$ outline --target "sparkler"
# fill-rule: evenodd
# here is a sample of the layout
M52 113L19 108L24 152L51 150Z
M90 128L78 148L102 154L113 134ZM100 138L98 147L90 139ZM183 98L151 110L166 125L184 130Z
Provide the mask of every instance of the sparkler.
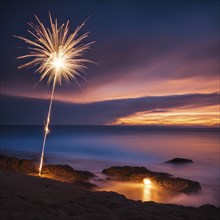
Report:
M42 74L38 83L43 80L47 76L49 85L52 80L53 82L52 89L47 117L45 124L43 143L41 156L39 168L39 175L41 175L44 157L44 153L47 136L50 133L49 128L52 104L53 102L55 88L57 84L61 84L63 79L69 83L72 79L79 85L76 79L77 75L83 78L80 73L86 69L85 62L93 62L82 58L84 54L89 48L92 42L86 44L82 44L83 40L88 37L89 32L86 33L78 37L79 32L84 25L86 21L81 25L77 27L75 31L71 35L69 32L69 21L59 26L56 18L54 22L50 14L49 13L50 24L50 28L46 28L36 15L37 25L30 23L29 24L33 31L27 30L32 36L33 39L23 38L25 37L15 36L15 37L20 39L29 45L29 51L26 55L17 57L17 59L23 59L30 58L31 60L22 65L18 67L19 69L27 67L37 67L36 72Z

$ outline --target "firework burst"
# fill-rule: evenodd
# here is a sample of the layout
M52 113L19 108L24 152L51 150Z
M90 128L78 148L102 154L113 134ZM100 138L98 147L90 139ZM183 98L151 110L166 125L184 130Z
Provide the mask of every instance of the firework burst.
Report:
M48 85L53 80L53 84L50 101L48 112L47 119L45 123L45 127L43 143L40 163L39 168L39 175L41 175L44 157L44 152L46 141L47 136L49 132L49 127L51 111L53 100L55 88L57 84L61 84L63 80L69 82L74 79L77 84L77 75L83 78L80 73L84 71L86 67L84 63L93 61L82 58L85 53L93 42L85 44L82 43L83 40L88 37L89 32L86 33L80 36L78 36L80 29L84 26L85 22L80 26L77 27L75 31L71 35L69 32L69 21L59 26L57 20L54 21L49 13L50 24L50 28L46 28L36 15L37 24L29 23L29 24L33 31L27 30L32 35L32 39L16 36L15 37L20 39L29 45L28 50L29 50L28 54L21 56L17 57L17 59L30 59L26 63L18 67L19 69L29 67L37 67L35 72L41 74L39 82L48 76Z

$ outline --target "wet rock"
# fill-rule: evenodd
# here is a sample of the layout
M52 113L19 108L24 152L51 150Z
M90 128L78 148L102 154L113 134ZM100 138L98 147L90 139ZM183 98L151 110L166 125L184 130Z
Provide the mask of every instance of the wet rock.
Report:
M58 165L46 164L48 165L44 165L42 169L42 173L45 174L53 175L62 177L63 178L67 178L71 180L72 181L78 180L79 181L87 181L91 178L96 176L92 173L88 171L82 171L73 169L71 166L67 165Z
M15 157L9 157L5 155L1 154L0 155L0 169L17 172L24 173L37 173L37 168L34 162L30 160L23 159L19 159Z
M135 167L125 166L123 167L111 167L102 171L105 174L112 177L115 180L123 181L142 182L144 178L149 178L153 183L154 184L162 188L178 192L190 193L199 191L201 188L200 184L198 182L186 179L180 178L175 178L171 176L173 175L166 173L154 172L149 170L144 167Z
M115 178L118 180L125 181L142 182L144 178L151 178L155 177L155 173L158 177L163 177L167 178L171 176L170 174L166 173L156 173L151 171L144 167L135 167L125 166L121 167L115 166L103 170L102 173Z
M49 179L50 178L55 179L59 181L72 183L76 186L83 188L91 189L97 186L87 181L91 178L96 176L92 173L88 171L84 171L76 170L71 167L68 165L58 165L46 164L48 165L43 165L42 172L42 174L47 174ZM0 155L0 169L15 172L23 173L25 174L34 173L38 174L38 168L35 163L31 160L21 159L19 159L15 157L9 157L5 155L1 154Z
M170 160L165 162L166 163L177 164L181 164L192 163L194 162L190 159L180 158L174 158Z
M177 192L190 193L197 192L202 189L200 185L199 182L193 181L188 179L178 178L171 178L173 177L167 178L163 178L155 176L155 177L152 178L153 183L160 187L161 187L168 190L172 190Z

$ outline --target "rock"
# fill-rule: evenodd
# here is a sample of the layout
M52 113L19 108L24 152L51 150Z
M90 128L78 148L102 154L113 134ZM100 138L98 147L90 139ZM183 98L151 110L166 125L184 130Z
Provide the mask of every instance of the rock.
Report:
M165 162L165 163L180 164L193 163L193 161L189 159L181 158L174 158L170 160Z
M58 176L60 177L69 179L71 181L76 181L74 180L83 181L87 181L91 178L96 176L92 173L88 171L81 171L73 169L71 166L67 165L58 165L46 164L48 165L44 165L42 169L42 174L46 174Z
M158 186L168 190L176 191L177 192L190 193L197 192L202 189L200 185L199 182L193 181L188 179L178 178L171 178L173 177L167 178L162 178L155 176L156 177L152 178L152 182Z
M68 165L58 165L46 164L48 165L43 165L42 172L42 174L48 174L50 178L63 181L63 182L67 182L72 183L76 186L78 186L82 188L92 189L93 188L97 186L87 181L89 180L89 179L96 176L94 174L88 171L84 171L76 170L71 167ZM0 154L0 169L10 171L28 174L33 173L38 174L38 168L32 160L20 159L19 159L15 157L9 157L5 155Z
M198 208L204 209L208 209L206 210L211 209L213 209L217 208L213 205L209 204L206 204L201 206Z
M111 167L107 169L105 169L101 172L109 176L114 177L118 180L125 181L142 182L144 178L151 178L155 177L155 174L157 174L157 176L162 178L163 177L167 178L171 176L170 174L166 173L156 173L151 171L144 167L135 167L125 166L121 167L115 166L116 167Z
M105 169L101 172L109 176L113 177L113 179L121 181L143 182L144 177L145 178L149 178L153 183L154 184L162 188L178 192L190 193L199 191L201 188L200 184L198 182L186 179L179 178L175 178L171 175L167 173L163 173L155 172L149 170L144 167L135 167L126 166L122 167L111 167L107 169Z
M23 159L19 159L15 157L9 157L5 155L1 154L0 155L0 169L17 172L29 174L27 173L37 173L37 168L34 162L30 160Z
M90 189L90 190L95 188L98 186L94 184L89 182L77 180L72 183L72 184L77 187L84 189Z

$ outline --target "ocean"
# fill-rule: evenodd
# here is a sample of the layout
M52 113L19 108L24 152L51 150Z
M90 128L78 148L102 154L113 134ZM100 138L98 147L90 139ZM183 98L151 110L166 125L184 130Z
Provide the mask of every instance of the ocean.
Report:
M198 206L206 204L210 204L220 206L220 165L219 134L216 129L200 128L157 127L133 126L50 126L51 131L48 137L45 149L45 163L70 164L74 169L88 170L93 172L100 177L102 169L117 165L122 166L126 165L137 166L143 166L153 171L160 172L166 172L179 177L186 178L200 182L202 189L200 193L191 195L179 194L172 194L155 190L150 192L143 188L143 184L135 184L115 182L108 185L101 186L100 190L115 191L123 194L128 198L145 201L152 200L158 202ZM39 161L42 146L43 136L43 126L5 126L1 125L1 153L4 153L22 158L27 158ZM194 163L178 166L163 163L175 157L179 157L193 159Z

